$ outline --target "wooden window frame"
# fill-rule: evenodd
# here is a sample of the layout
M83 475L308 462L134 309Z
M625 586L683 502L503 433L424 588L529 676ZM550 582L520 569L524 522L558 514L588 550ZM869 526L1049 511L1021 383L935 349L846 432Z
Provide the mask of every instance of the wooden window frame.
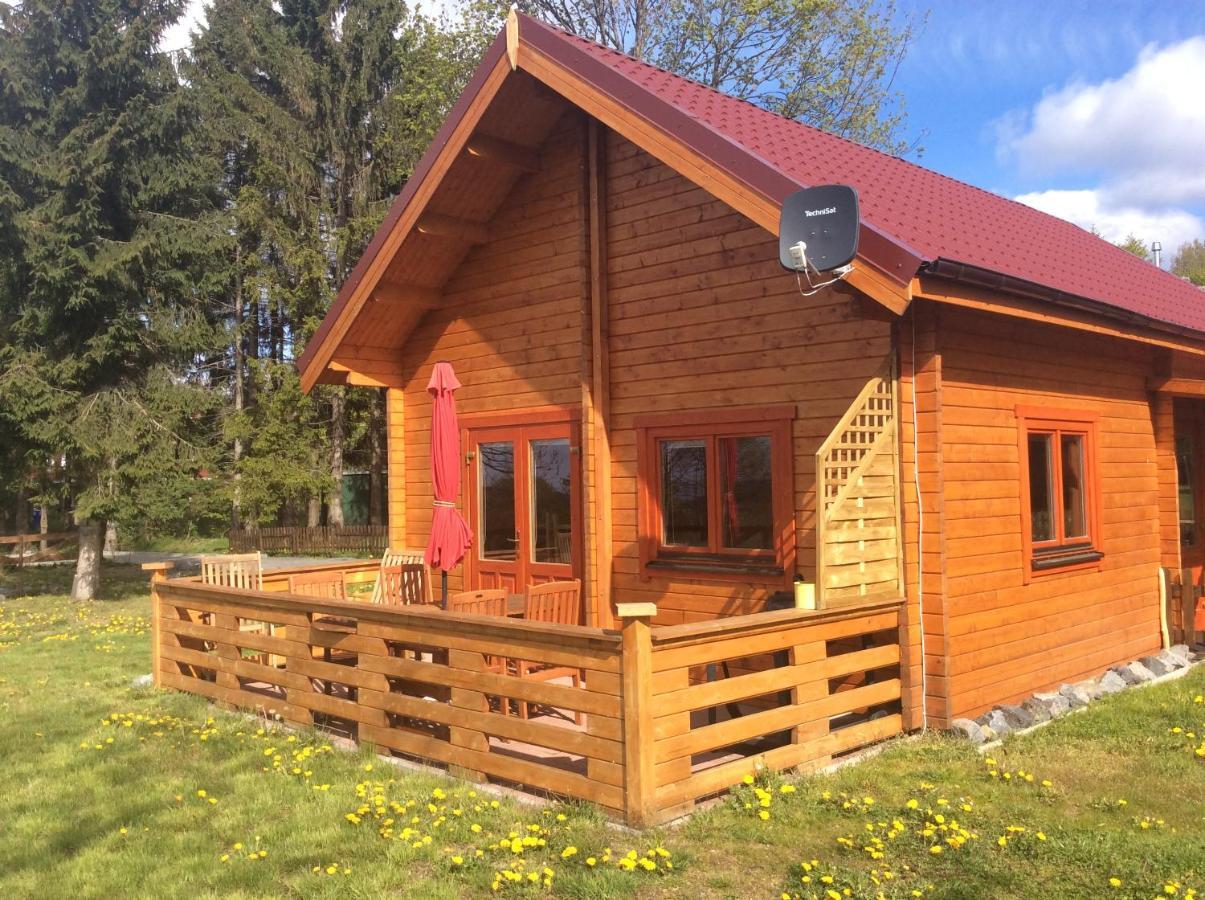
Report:
M1017 406L1016 413L1018 424L1018 446L1021 471L1021 513L1024 581L1069 572L1100 569L1102 560L1100 516L1101 504L1101 481L1098 460L1098 440L1099 412L1041 407ZM1054 521L1058 535L1051 541L1035 542L1032 534L1031 477L1029 461L1029 438L1031 434L1050 434L1055 436L1052 453L1056 461L1052 497ZM1064 517L1062 491L1061 438L1063 434L1081 436L1084 449L1084 492L1086 537L1068 539L1062 535Z
M644 580L681 576L695 580L793 584L796 548L793 424L796 408L792 405L771 406L702 410L637 418L638 544L640 557L640 573ZM717 440L722 438L769 436L771 445L772 518L775 537L774 549L756 550L725 549L718 546L720 536ZM663 546L662 485L659 445L660 441L701 439L708 442L707 472L709 533L717 543L716 549Z

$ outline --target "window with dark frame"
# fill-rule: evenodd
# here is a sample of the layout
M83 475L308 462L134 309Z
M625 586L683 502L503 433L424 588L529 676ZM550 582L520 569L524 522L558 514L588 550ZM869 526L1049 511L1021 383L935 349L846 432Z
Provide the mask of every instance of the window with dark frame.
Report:
M1180 538L1182 546L1188 547L1196 545L1197 536L1196 505L1194 478L1195 471L1194 460L1195 456L1193 437L1189 434L1176 435L1176 451L1178 499Z
M641 544L644 569L686 569L727 575L782 576L793 562L793 484L791 469L791 406L673 415L642 420L638 425L641 490Z
M1095 459L1096 415L1073 411L1018 408L1018 420L1023 433L1022 456L1026 486L1025 507L1025 549L1030 572L1037 573L1093 564L1102 558L1095 522L1099 503L1099 480Z

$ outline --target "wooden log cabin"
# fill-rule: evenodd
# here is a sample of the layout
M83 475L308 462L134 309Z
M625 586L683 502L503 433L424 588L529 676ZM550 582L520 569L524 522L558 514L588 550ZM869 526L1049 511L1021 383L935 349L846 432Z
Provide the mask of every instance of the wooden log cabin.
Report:
M814 584L821 609L902 596L906 599L904 727L942 724L1156 651L1161 642L1160 572L1205 564L1205 294L1065 221L784 118L513 13L299 360L303 383L362 385L387 391L391 545L423 547L432 512L427 381L437 360L455 365L464 457L462 508L476 536L468 561L451 575L452 589L524 585L552 578L581 577L588 602L585 625L613 626L615 603L655 602L655 625L675 625L759 611L801 582ZM863 211L858 256L847 278L817 290L779 266L777 238L781 202L800 186L853 184Z

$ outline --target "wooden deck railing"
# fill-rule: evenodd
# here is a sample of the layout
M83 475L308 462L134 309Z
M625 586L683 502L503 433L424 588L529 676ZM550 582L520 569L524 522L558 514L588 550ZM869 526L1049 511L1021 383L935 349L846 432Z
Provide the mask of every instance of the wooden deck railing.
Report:
M326 601L279 592L280 573L265 573L265 591L235 591L184 579L169 579L159 570L152 583L156 683L297 724L330 728L382 749L441 764L463 777L498 780L596 803L608 814L639 826L665 821L737 783L754 769L820 765L835 755L900 732L899 602L835 611L782 611L666 628L651 627L651 604L629 607L619 631L458 614L420 606L390 607L352 601ZM581 684L520 678L499 659L519 659L582 672ZM526 721L517 716L519 700L538 710ZM348 577L362 579L368 567L354 567Z

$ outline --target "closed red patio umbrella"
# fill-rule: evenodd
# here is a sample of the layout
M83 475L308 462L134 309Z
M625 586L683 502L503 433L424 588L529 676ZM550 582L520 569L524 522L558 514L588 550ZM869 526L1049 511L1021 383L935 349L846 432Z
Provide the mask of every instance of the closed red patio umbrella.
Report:
M446 610L448 601L447 572L462 561L472 542L472 532L456 507L460 486L460 441L454 393L461 386L451 365L443 361L436 363L427 388L433 399L431 430L431 470L434 499L431 532L425 555L426 565L440 568L442 573L442 604Z

